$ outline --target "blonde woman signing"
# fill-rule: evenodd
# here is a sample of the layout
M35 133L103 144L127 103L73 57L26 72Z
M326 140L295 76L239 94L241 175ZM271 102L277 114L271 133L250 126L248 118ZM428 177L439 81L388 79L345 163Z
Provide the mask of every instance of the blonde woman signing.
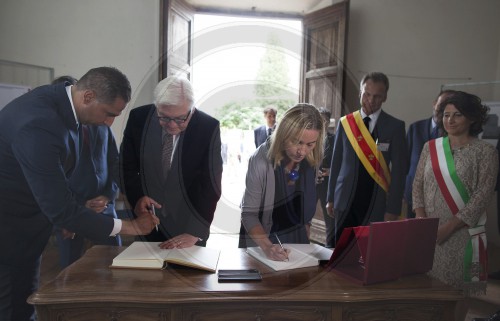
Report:
M309 243L309 228L316 209L316 172L322 161L323 155L324 127L324 121L317 108L308 104L297 104L286 112L275 130L265 143L260 146L250 158L246 179L246 186L241 206L242 212L239 247L260 246L268 258L275 260L286 260L288 253L280 246L279 241L283 243Z
M444 137L429 141L424 147L419 161L413 186L413 207L417 217L439 217L439 223L433 268L429 274L450 285L464 290L466 296L485 292L487 275L486 264L486 237L484 228L487 206L493 195L498 169L498 155L494 146L476 137L482 130L482 126L487 117L488 107L483 106L479 97L463 92L456 92L441 103L438 110L445 133ZM457 320L463 319L467 310L467 303L457 305Z

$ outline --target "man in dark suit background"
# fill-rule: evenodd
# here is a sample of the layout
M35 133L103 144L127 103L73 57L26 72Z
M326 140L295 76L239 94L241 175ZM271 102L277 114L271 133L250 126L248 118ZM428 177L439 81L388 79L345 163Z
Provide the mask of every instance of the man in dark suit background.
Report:
M329 176L334 143L334 135L327 130L330 124L331 112L324 107L319 107L318 109L324 120L326 132L324 146L324 156L322 164L318 171L316 190L317 198L320 202L320 205L322 209L325 225L326 232L325 247L334 247L335 220L328 213L326 208L327 202L328 180Z
M254 129L254 136L255 144L256 148L266 141L268 136L270 136L274 130L276 126L276 122L277 110L274 106L268 106L263 110L264 118L267 124Z
M125 130L121 150L121 166L123 173L123 190L136 215L140 216L151 211L153 206L161 222L158 231L154 230L145 238L149 241L160 241L162 248L181 248L206 244L217 203L221 195L222 160L219 122L215 119L194 107L193 91L190 82L183 78L171 76L161 81L154 90L154 104L139 107L131 110Z
M414 122L410 126L407 133L407 144L410 162L408 173L406 179L404 197L407 207L407 218L414 218L415 214L412 208L412 186L416 170L419 160L421 152L425 143L428 141L443 136L439 129L438 123L442 121L437 118L437 109L442 101L455 92L452 90L446 90L439 93L434 102L432 117Z
M349 115L344 116L337 127L329 180L328 197L328 203L327 207L329 214L335 218L337 229L335 235L336 242L345 227L365 225L371 222L391 220L396 220L401 213L402 199L408 164L405 136L405 123L384 112L381 108L387 97L389 82L385 73L373 72L364 76L360 85L360 97L361 109ZM379 164L384 162L390 170L387 174L390 178L384 180L390 183L383 186L375 181L381 176L373 176L364 166L351 142L362 140L358 134L348 136L347 131L352 128L352 133L359 131L366 133L365 142L369 143L382 154ZM355 129L346 125L346 120L358 118ZM373 154L365 156L369 161L373 161ZM384 173L380 174L385 177Z
M29 295L37 289L41 254L47 243L54 225L99 241L119 233L133 235L149 233L159 219L151 215L132 221L123 221L100 215L78 204L69 187L68 180L73 173L80 156L80 129L82 124L104 124L106 120L120 115L130 98L130 85L126 76L115 68L101 67L89 70L74 87L67 83L39 87L14 100L0 111L0 316L0 320L12 320L16 321L35 320L34 308L26 302Z

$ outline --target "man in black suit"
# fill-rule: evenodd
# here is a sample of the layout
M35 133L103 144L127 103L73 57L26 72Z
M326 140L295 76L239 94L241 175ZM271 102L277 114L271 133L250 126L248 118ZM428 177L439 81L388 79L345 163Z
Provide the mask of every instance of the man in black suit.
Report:
M400 216L406 174L408 169L408 164L404 122L390 115L382 110L382 105L386 100L389 87L389 81L386 75L380 72L371 72L364 76L360 84L360 110L356 111L341 118L337 129L329 179L327 211L335 218L336 224L335 242L338 240L344 228L363 225L373 222L396 220Z
M324 107L319 107L319 111L325 122L326 136L324 144L324 159L318 171L316 190L318 200L320 201L320 205L322 209L325 225L326 232L325 247L334 247L335 220L328 213L326 207L327 203L328 181L329 176L334 143L334 135L327 130L330 124L331 112Z
M416 170L419 160L421 152L425 143L430 140L442 136L438 124L438 123L442 121L437 118L437 110L441 102L453 93L453 90L446 90L439 93L433 104L433 112L432 117L412 123L409 128L406 136L407 140L407 144L410 162L410 165L406 179L404 195L404 199L407 205L407 218L414 218L415 214L412 208L412 186Z
M84 124L103 124L109 119L119 115L130 99L130 85L126 76L115 68L101 67L89 70L74 87L67 83L38 87L8 104L0 113L0 320L12 320L16 321L35 320L34 308L25 301L38 286L39 266L41 255L55 226L66 229L96 241L102 241L119 233L133 235L149 233L159 220L151 215L132 221L123 221L100 215L78 203L70 189L68 182L80 157L81 138L80 129Z
M268 137L272 134L276 126L276 122L277 110L274 106L267 106L263 111L266 124L254 129L254 136L255 144L256 148L266 141Z
M121 166L123 173L123 190L136 215L141 216L152 211L153 206L162 223L145 238L149 241L160 241L162 248L182 248L206 244L217 203L221 195L222 164L220 131L219 122L215 119L194 107L193 91L190 82L183 78L171 76L161 81L154 90L154 103L133 109L130 113L124 134L121 150Z

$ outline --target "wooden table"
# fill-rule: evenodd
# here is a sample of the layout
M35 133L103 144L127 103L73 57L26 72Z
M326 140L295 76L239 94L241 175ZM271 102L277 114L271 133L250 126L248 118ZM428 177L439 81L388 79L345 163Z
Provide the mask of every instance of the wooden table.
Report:
M216 274L182 267L170 267L164 270L109 269L109 264L124 247L94 246L83 257L60 273L57 277L31 296L28 301L35 306L40 321L54 320L61 321L100 320L118 321L181 320L229 320L233 321L282 320L453 320L455 303L462 298L460 292L424 275L417 275L390 282L367 286L358 285L321 267L307 268L288 271L274 272L239 249L222 250L218 269L257 268L262 272L263 280L259 282L235 283L218 283Z

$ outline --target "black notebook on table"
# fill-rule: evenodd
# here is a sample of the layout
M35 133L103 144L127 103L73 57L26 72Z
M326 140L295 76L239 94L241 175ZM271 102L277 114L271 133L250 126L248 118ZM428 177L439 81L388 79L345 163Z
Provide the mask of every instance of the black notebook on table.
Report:
M260 281L262 278L260 272L256 269L244 269L240 270L218 270L218 282L232 282L253 281Z

